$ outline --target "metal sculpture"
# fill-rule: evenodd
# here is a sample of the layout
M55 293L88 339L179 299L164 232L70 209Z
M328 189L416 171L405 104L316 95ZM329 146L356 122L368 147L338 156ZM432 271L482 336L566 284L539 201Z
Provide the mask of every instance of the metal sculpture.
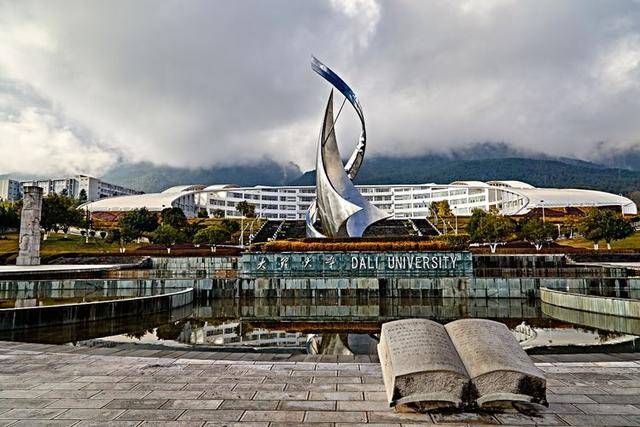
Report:
M363 112L356 95L346 83L336 74L313 56L311 68L328 81L348 99L358 114L362 127L360 139L347 164L343 166L335 135L335 122L333 112L333 90L331 90L325 113L317 151L316 166L316 199L309 208L306 215L307 237L361 237L366 229L372 224L390 216L365 199L352 182L361 166L366 146L366 132ZM315 228L315 224L319 219L322 226L322 232Z

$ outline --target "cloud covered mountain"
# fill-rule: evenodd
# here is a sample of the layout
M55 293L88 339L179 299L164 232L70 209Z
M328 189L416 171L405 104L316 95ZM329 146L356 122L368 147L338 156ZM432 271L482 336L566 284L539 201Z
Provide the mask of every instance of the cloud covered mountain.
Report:
M356 91L364 108L369 138L368 155L412 158L462 149L469 141L505 141L521 150L532 149L554 156L588 159L600 142L608 150L640 144L640 1L590 2L579 0L552 2L500 0L472 1L417 1L333 0L306 2L294 0L212 2L208 1L140 1L26 0L0 4L0 173L63 175L73 173L103 174L124 159L133 164L144 162L172 168L223 168L259 162L265 157L311 169L322 109L330 86L309 69L309 56L315 54L343 77ZM347 148L358 136L358 121L348 108L337 123L338 141Z

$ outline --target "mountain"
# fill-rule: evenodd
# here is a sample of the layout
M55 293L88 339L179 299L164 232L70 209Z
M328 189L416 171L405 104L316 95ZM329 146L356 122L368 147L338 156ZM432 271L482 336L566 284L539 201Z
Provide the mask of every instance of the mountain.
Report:
M140 190L146 192L159 192L176 185L193 184L216 184L231 183L243 186L264 185L283 185L300 176L301 172L297 165L291 163L283 165L270 160L264 160L254 164L247 165L216 167L193 169L164 166L158 166L145 162L129 164L121 164L105 174L100 178L108 182Z
M356 180L356 184L386 184L439 183L444 184L459 180L519 180L541 187L559 187L588 188L617 193L627 193L640 190L640 172L606 167L596 164L575 159L551 158L544 156L538 158L526 157L511 157L464 160L441 155L427 155L410 158L399 158L378 156L365 159ZM290 183L296 185L315 185L315 171L310 171Z
M461 147L446 153L433 153L411 157L367 156L356 180L356 184L448 183L459 180L518 180L542 187L563 187L588 188L611 192L628 194L633 191L640 191L640 150L634 149L613 154L603 150L593 157L596 163L573 158L552 156L514 147L504 143L484 142ZM282 165L270 159L249 165L216 167L194 169L157 166L150 163L121 164L101 177L106 181L150 192L161 191L174 185L189 184L211 184L232 183L244 186L263 185L315 185L315 173L311 171L302 174L298 166L292 163Z
M611 149L611 148L604 144L599 144L592 156L597 162L610 167L640 171L640 147L634 146L626 148Z

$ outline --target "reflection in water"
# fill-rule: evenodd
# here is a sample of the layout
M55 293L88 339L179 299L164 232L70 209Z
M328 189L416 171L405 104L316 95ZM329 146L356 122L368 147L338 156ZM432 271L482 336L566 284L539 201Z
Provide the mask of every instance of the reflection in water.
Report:
M307 337L300 333L289 333L283 330L270 330L262 328L253 328L250 323L238 321L236 322L227 322L220 324L212 324L205 322L201 327L193 327L192 322L188 322L178 338L179 341L191 344L200 344L226 346L269 347L273 346L280 347L287 347L291 346L298 347L303 346Z
M110 321L98 321L80 322L72 324L59 325L54 327L45 327L7 331L0 331L0 340L53 344L76 343L80 341L93 339L99 337L112 336L126 333L132 340L143 336L157 327L171 329L171 325L176 325L176 322L191 315L192 311L192 306L184 306L168 312L142 316L138 315L127 317L117 318ZM174 334L170 331L169 335L175 338Z
M640 325L632 320L579 312L572 317L567 315L567 310L540 304L537 300L517 299L399 298L386 298L244 299L231 298L201 301L190 307L156 316L122 318L109 322L80 322L74 325L43 328L0 334L0 339L53 343L77 343L105 346L120 345L173 346L227 350L259 350L330 354L374 354L381 324L387 321L406 318L426 318L446 323L456 319L473 317L493 319L505 323L526 348L568 343L579 344L613 343L631 338L613 332L633 335L640 334ZM140 286L123 286L116 281L89 281L83 286L78 286L81 281L72 282L72 286L59 286L54 290L36 286L7 289L0 284L0 298L15 300L35 300L39 304L54 300L69 302L73 299L87 300L149 295L168 292L171 281L136 281ZM610 318L605 322L594 318Z
M281 349L318 354L374 354L376 347L376 336L385 321L411 317L429 318L444 323L463 317L482 317L497 320L506 324L525 348L572 343L580 345L606 344L629 340L634 338L586 328L576 328L572 323L544 315L537 301L518 299L462 299L442 298L408 299L383 299L231 299L210 301L195 308L190 318L176 323L172 330L173 336L160 333L160 328L143 335L140 339L131 339L123 336L102 338L97 345L106 345L110 342L151 343L166 345L186 345L214 349ZM588 351L587 347L581 347L580 352Z
M77 303L109 300L157 295L174 292L193 286L193 281L185 280L102 280L98 279L86 280L73 280L44 281L0 281L0 309Z
M351 331L357 330L366 333L378 333L380 324L387 321L405 318L427 318L445 322L461 318L476 317L500 320L512 327L527 319L531 322L548 322L541 315L538 301L525 299L465 299L441 298L370 298L366 299L346 298L318 298L290 299L286 298L272 299L263 298L247 299L225 299L213 300L196 308L194 316L200 319L224 320L239 319L257 325L266 325L287 324L287 327L303 332Z

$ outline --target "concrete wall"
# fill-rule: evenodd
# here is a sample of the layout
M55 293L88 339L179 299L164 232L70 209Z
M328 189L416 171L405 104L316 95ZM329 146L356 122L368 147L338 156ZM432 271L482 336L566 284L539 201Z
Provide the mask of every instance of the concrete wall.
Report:
M540 298L542 302L553 305L569 309L630 318L640 318L640 300L597 296L573 293L541 288L540 291Z
M515 278L366 278L239 278L199 280L196 285L197 294L203 298L262 297L302 298L323 297L412 297L495 298L538 298L540 287L580 290L601 287L619 295L632 296L640 296L640 279L621 279L533 278L527 277Z
M640 319L636 318L624 317L570 309L557 306L542 302L541 307L542 313L549 317L577 325L581 325L602 330L634 335L637 335L640 330Z
M224 256L222 257L152 257L151 262L152 270L149 271L157 277L221 277L237 276L239 258L231 256Z
M193 303L193 289L186 289L174 293L155 296L107 301L61 305L6 309L0 310L0 331L26 328L30 328L107 320L130 316L134 314L141 316L162 312L167 312Z

